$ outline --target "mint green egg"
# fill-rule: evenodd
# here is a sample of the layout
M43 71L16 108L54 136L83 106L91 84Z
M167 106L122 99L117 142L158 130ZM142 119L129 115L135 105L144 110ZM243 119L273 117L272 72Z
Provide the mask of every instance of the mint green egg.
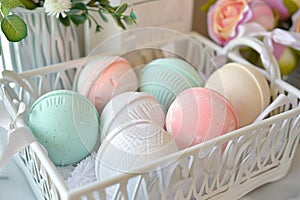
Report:
M178 94L186 89L194 87L199 87L203 86L203 82L200 77L196 69L186 61L176 58L161 58L153 61L147 64L142 70L140 74L140 82L139 91L143 92L147 92L155 96L165 113L167 113L167 110Z
M175 71L182 74L191 84L200 85L202 85L203 87L204 84L199 75L199 74L195 68L190 64L184 60L176 58L160 58L162 59L157 59L152 61L149 65L153 65L166 66Z
M85 158L92 150L95 146L99 135L99 116L93 104L84 97L76 92L65 90L56 90L48 93L40 97L32 106L28 115L28 125L36 138L46 149L50 158L55 165L62 166L73 164Z

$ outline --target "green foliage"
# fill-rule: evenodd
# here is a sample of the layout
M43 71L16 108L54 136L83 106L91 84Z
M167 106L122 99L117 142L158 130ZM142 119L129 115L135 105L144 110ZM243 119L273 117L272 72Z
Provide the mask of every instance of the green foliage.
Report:
M3 18L3 19L1 22L1 28L3 32L7 37L8 40L13 42L17 42L21 40L27 36L27 28L25 23L19 16L12 14L14 15L9 15Z
M217 0L207 0L204 5L201 6L201 10L204 12L207 12L210 6L214 4Z
M77 14L79 15L70 15L70 18L72 22L78 26L79 25L84 23L87 18L86 15L82 14Z
M64 19L60 14L59 21L64 25L69 27L72 23L78 26L88 21L89 25L95 24L95 32L100 32L103 28L97 19L90 14L93 13L97 13L102 20L107 23L108 19L106 15L111 15L117 25L123 29L127 29L125 25L131 25L136 23L136 16L132 10L131 10L129 14L125 14L128 9L128 4L125 3L118 6L112 6L109 0L91 0L87 1L81 0L71 0L72 6L71 10L67 12L67 16ZM10 42L17 42L23 39L27 36L27 27L25 22L18 16L14 14L10 14L13 9L17 7L23 7L30 10L34 9L38 7L43 6L43 0L36 1L32 0L0 0L0 13L1 11L0 19L1 27L2 31Z
M29 0L20 0L20 1L24 7L26 7L28 9L32 10L38 7L39 5L40 4L33 2L35 1Z
M1 0L1 29L9 41L16 42L20 41L21 40L27 36L27 27L24 21L19 16L15 15L9 15L10 11L15 8L22 5L21 1L17 0Z
M296 3L290 0L283 0L283 2L285 6L288 10L288 12L292 14L296 12L298 9L298 7Z
M69 18L64 18L60 17L59 19L61 23L65 26L70 26L71 23Z
M22 3L18 0L1 0L1 13L5 19L6 16L7 18L7 16L11 10L19 6L22 6Z
M99 23L98 20L93 17L88 13L93 12L97 12L100 17L104 22L108 22L108 17L107 19L106 15L111 15L117 25L123 29L126 29L125 23L127 25L131 25L136 23L136 17L132 9L128 16L124 13L126 12L128 8L128 4L126 3L122 4L119 6L111 6L109 1L107 0L90 0L86 5L86 7L84 7L80 8L81 12L86 16L85 20L89 20L90 27L93 22L96 26L95 31L97 32L101 31L102 27ZM69 16L73 15L71 12L67 15ZM73 22L76 24L74 21Z

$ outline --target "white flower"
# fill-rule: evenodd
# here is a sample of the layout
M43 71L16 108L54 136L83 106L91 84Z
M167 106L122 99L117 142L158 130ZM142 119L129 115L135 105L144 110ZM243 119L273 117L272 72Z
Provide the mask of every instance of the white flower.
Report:
M71 0L45 0L44 4L44 8L45 8L48 15L53 15L57 17L55 18L59 18L60 14L61 14L63 18L67 16L66 12L70 11L71 6Z

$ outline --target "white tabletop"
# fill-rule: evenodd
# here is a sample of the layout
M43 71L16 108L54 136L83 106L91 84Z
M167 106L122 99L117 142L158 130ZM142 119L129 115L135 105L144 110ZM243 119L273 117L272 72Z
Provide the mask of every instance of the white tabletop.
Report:
M242 200L296 200L300 200L300 148L298 148L295 157L293 164L287 176L279 181L272 183L266 185L259 188L242 198ZM0 179L0 200L14 200L21 199L30 200L34 200L35 198L24 176L12 159L7 163L1 175L9 177L6 179ZM0 138L5 135L5 130L0 128Z

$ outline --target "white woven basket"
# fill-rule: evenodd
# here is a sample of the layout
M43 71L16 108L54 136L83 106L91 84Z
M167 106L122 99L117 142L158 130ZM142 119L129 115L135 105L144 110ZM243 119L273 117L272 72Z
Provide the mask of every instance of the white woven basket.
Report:
M135 177L139 180L139 186L145 191L144 198L153 199L159 195L159 199L237 199L249 192L262 185L279 179L285 176L291 165L295 150L299 143L300 109L299 105L300 97L300 91L287 83L281 80L274 57L270 57L270 66L266 66L267 70L259 69L268 79L272 89L272 101L281 93L290 98L290 103L279 107L271 112L267 118L259 122L252 124L216 138L161 159L141 169L144 173L140 173L121 175L105 181L98 181L80 188L72 190L68 189L64 179L39 143L33 143L17 155L16 159L30 183L38 199L107 199L106 188L113 185L117 185L114 199L128 199L128 194L126 186L129 180ZM17 78L4 73L1 83L2 100L13 119L16 115L17 109L12 99L30 104L34 99L49 91L63 88L72 90L74 82L73 78L80 67L94 56L83 58L19 74L22 78ZM210 58L223 50L204 37L196 33L190 33L179 38L168 38L144 47L125 55L128 60L137 64L146 63L158 57L165 56L164 52L153 48L163 49L167 52L174 52L193 64L205 78L215 70ZM261 53L263 46L259 41L250 39L233 41L228 47L231 53L227 55L229 60L247 62L235 51L242 46L249 46ZM172 164L175 168L174 173L179 173L180 181L170 190L165 190L168 186L164 185L163 170L160 166L173 159ZM16 126L21 127L26 125L25 118L20 117ZM57 80L50 82L47 78L51 74L56 74ZM151 170L151 174L146 172Z

